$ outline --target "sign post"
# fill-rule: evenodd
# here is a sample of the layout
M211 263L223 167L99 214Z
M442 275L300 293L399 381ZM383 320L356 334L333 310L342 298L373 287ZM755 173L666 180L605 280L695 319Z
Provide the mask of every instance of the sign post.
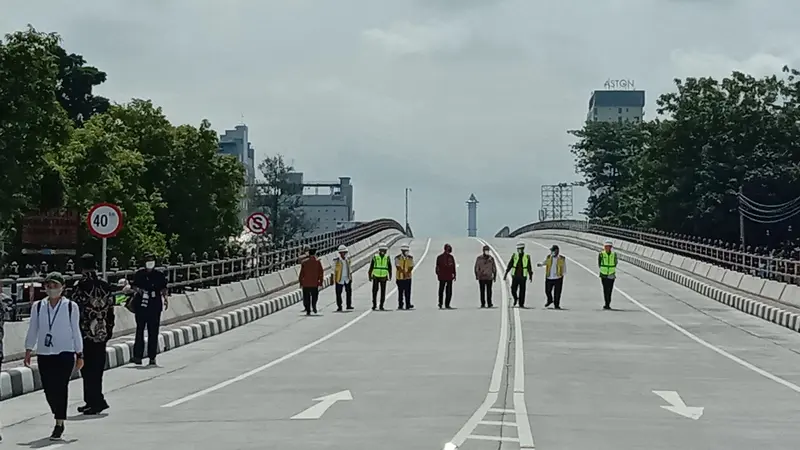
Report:
M123 219L121 209L116 205L109 203L97 203L89 211L86 219L89 231L92 235L101 239L102 243L101 266L103 279L107 279L107 239L116 236L123 227Z
M252 233L258 236L263 235L269 227L270 223L269 218L264 213L256 212L247 217L246 224L247 229ZM255 250L256 262L256 267L255 267L257 276L260 275L259 269L260 263L259 243L256 242Z

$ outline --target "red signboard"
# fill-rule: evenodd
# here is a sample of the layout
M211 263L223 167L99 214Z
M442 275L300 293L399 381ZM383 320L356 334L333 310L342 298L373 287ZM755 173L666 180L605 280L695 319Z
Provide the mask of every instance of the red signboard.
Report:
M32 247L58 249L76 248L78 241L78 231L81 225L81 214L71 211L55 210L30 213L23 218L22 225L22 247Z

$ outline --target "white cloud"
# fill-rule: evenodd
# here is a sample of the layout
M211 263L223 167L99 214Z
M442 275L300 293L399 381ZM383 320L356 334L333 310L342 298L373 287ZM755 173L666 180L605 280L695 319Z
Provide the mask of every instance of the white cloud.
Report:
M471 32L469 28L461 24L456 23L436 22L424 25L405 22L399 22L386 29L373 28L363 32L363 36L369 43L377 45L391 53L402 54L431 54L439 52L458 51L470 40Z

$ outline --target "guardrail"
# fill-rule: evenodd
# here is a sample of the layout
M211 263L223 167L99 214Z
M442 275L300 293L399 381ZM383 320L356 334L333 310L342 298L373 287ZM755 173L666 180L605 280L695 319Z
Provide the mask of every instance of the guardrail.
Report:
M532 223L519 228L506 235L512 238L533 231L552 229L562 229L596 234L612 238L621 239L675 253L729 269L759 277L786 283L800 285L800 257L793 255L791 257L766 255L746 251L737 244L727 243L718 240L647 230L634 229L576 220L554 220ZM505 229L497 233L496 237L507 237L501 235Z
M182 255L177 255L175 262L158 268L167 274L169 282L168 289L172 293L201 289L272 273L295 265L306 248L315 248L320 255L334 252L339 245L349 245L386 230L396 230L404 234L404 227L393 219L381 219L364 223L349 229L320 234L292 241L280 248L260 248L221 258L216 251L212 260L207 252L203 252L200 258L194 252L190 255L188 263L184 263ZM22 277L18 275L19 266L15 263L11 263L11 276L0 279L0 294L5 293L10 300L8 316L10 321L20 320L29 313L31 300L43 297L42 288L43 277L48 271L59 270L43 264L40 268L40 273L35 276ZM109 282L115 283L124 278L131 279L133 275L140 267L135 259L130 260L127 268L121 268L116 258L111 258L107 272ZM72 282L79 279L81 275L76 273L74 262L69 260L63 270L67 283L67 296Z

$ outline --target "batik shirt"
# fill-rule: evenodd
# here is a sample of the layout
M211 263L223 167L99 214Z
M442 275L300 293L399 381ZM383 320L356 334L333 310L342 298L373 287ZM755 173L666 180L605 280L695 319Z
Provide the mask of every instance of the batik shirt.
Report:
M80 308L80 327L83 338L93 342L105 342L111 339L115 321L114 309L115 297L109 294L118 291L107 282L97 277L96 273L85 274L80 280L75 282L72 293L72 300L77 303Z

